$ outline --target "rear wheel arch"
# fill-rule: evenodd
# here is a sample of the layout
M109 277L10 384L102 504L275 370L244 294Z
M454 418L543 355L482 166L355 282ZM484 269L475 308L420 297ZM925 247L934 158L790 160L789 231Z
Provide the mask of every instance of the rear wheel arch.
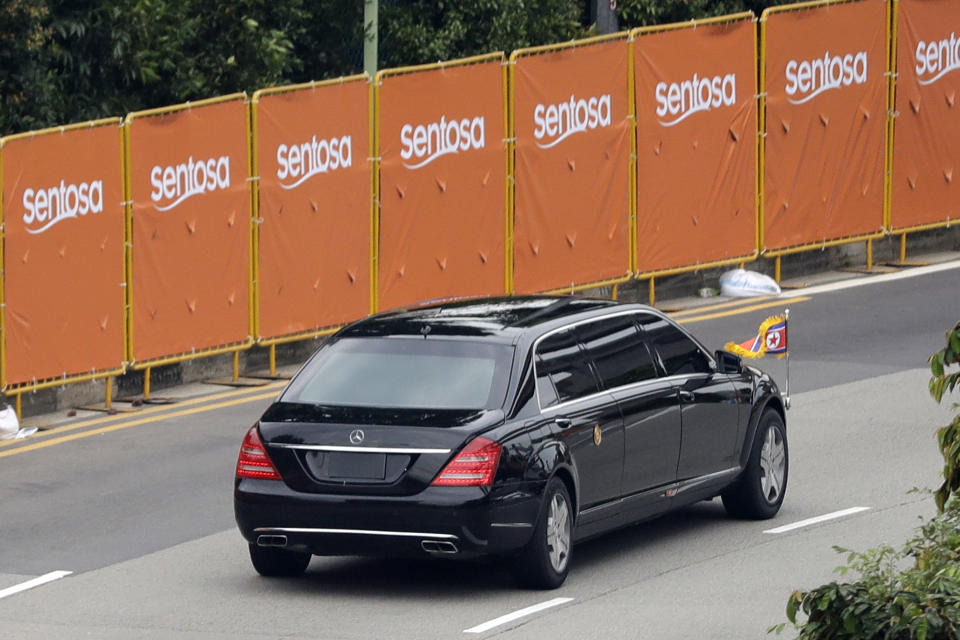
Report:
M560 467L556 470L554 475L560 479L565 485L572 504L574 523L576 522L576 516L578 512L578 498L575 480L570 470L564 467Z

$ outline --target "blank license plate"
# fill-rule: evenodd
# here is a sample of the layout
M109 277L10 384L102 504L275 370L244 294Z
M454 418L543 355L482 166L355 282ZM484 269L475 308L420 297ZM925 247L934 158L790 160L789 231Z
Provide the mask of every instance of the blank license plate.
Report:
M386 454L371 454L332 452L328 453L328 473L330 477L354 479L364 479L381 480L385 479L386 459Z

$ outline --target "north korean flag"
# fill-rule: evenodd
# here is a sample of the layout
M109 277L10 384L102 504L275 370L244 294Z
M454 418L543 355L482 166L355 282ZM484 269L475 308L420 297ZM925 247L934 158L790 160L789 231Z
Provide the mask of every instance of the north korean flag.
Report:
M765 351L769 354L778 354L787 352L787 329L786 322L782 321L772 325L767 328L764 338L764 343L766 347Z

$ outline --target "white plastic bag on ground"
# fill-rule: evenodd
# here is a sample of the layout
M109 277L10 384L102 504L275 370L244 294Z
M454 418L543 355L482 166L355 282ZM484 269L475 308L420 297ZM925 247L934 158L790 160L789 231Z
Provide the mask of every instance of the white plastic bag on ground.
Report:
M20 428L16 413L14 409L8 405L4 409L0 410L0 440L6 440L23 438L33 434L38 430L36 427Z
M773 278L757 272L740 269L733 269L722 274L719 278L721 294L728 297L747 297L767 295L780 295L781 289Z

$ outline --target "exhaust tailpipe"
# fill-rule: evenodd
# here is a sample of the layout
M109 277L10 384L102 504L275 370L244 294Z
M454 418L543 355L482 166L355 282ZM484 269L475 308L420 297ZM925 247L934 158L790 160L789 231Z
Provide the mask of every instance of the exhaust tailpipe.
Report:
M287 537L284 535L259 535L255 544L260 547L287 547Z
M420 542L423 550L429 553L446 554L455 554L459 551L457 546L453 542L447 541L424 540Z

